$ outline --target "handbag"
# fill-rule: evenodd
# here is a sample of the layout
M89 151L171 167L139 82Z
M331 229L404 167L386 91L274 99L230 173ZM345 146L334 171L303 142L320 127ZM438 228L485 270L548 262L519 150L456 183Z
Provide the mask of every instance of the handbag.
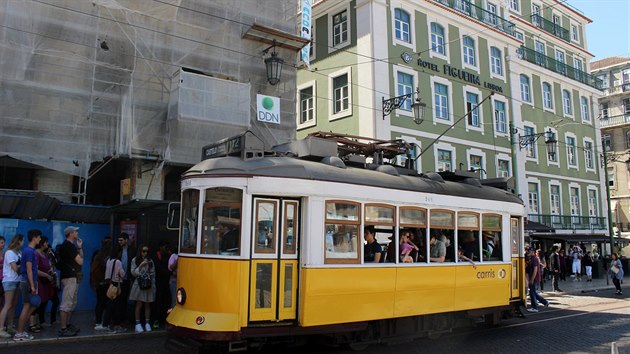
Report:
M150 275L147 273L143 273L137 277L137 281L140 288L140 289L144 290L149 289L152 287L152 283Z
M112 271L110 276L110 283L106 293L106 295L109 299L113 300L117 298L121 293L121 289L118 283L111 281L112 280L114 271L115 267L116 261L115 258L112 267Z

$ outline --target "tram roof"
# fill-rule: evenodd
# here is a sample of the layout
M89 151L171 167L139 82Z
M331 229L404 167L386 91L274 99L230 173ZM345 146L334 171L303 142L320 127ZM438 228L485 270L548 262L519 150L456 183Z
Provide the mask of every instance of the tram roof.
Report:
M396 175L376 170L346 166L340 167L325 163L289 157L281 157L271 156L257 159L242 159L238 157L223 157L204 160L193 167L183 174L183 178L197 177L240 176L249 177L258 176L301 179L334 182L420 192L499 201L523 204L522 200L513 194L499 188L472 183L467 179L457 182L453 181L435 180L422 175L409 176L405 175Z

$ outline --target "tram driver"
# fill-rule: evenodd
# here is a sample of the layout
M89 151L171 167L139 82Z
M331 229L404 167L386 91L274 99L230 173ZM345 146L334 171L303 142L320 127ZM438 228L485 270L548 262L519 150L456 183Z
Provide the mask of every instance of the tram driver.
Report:
M220 252L237 252L239 248L239 231L237 227L238 223L238 220L232 219L227 217L223 217L219 216L218 221L217 232L220 238Z

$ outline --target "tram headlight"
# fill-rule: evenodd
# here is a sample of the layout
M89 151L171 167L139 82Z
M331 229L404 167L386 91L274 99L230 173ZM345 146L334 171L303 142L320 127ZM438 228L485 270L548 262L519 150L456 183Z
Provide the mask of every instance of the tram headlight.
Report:
M176 298L177 302L179 305L183 305L186 301L186 293L184 289L185 288L178 288L176 294Z

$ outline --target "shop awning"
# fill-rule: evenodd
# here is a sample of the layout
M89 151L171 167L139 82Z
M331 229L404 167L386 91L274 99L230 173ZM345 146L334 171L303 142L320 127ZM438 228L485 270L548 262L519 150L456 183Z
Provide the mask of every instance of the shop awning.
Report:
M546 225L528 220L524 227L525 232L528 233L555 233L555 229Z
M576 242L590 242L594 243L598 242L605 243L609 243L611 238L607 235L601 234L534 234L529 236L532 239L542 239L573 243ZM619 243L628 244L630 240L620 237L614 237L614 242Z

